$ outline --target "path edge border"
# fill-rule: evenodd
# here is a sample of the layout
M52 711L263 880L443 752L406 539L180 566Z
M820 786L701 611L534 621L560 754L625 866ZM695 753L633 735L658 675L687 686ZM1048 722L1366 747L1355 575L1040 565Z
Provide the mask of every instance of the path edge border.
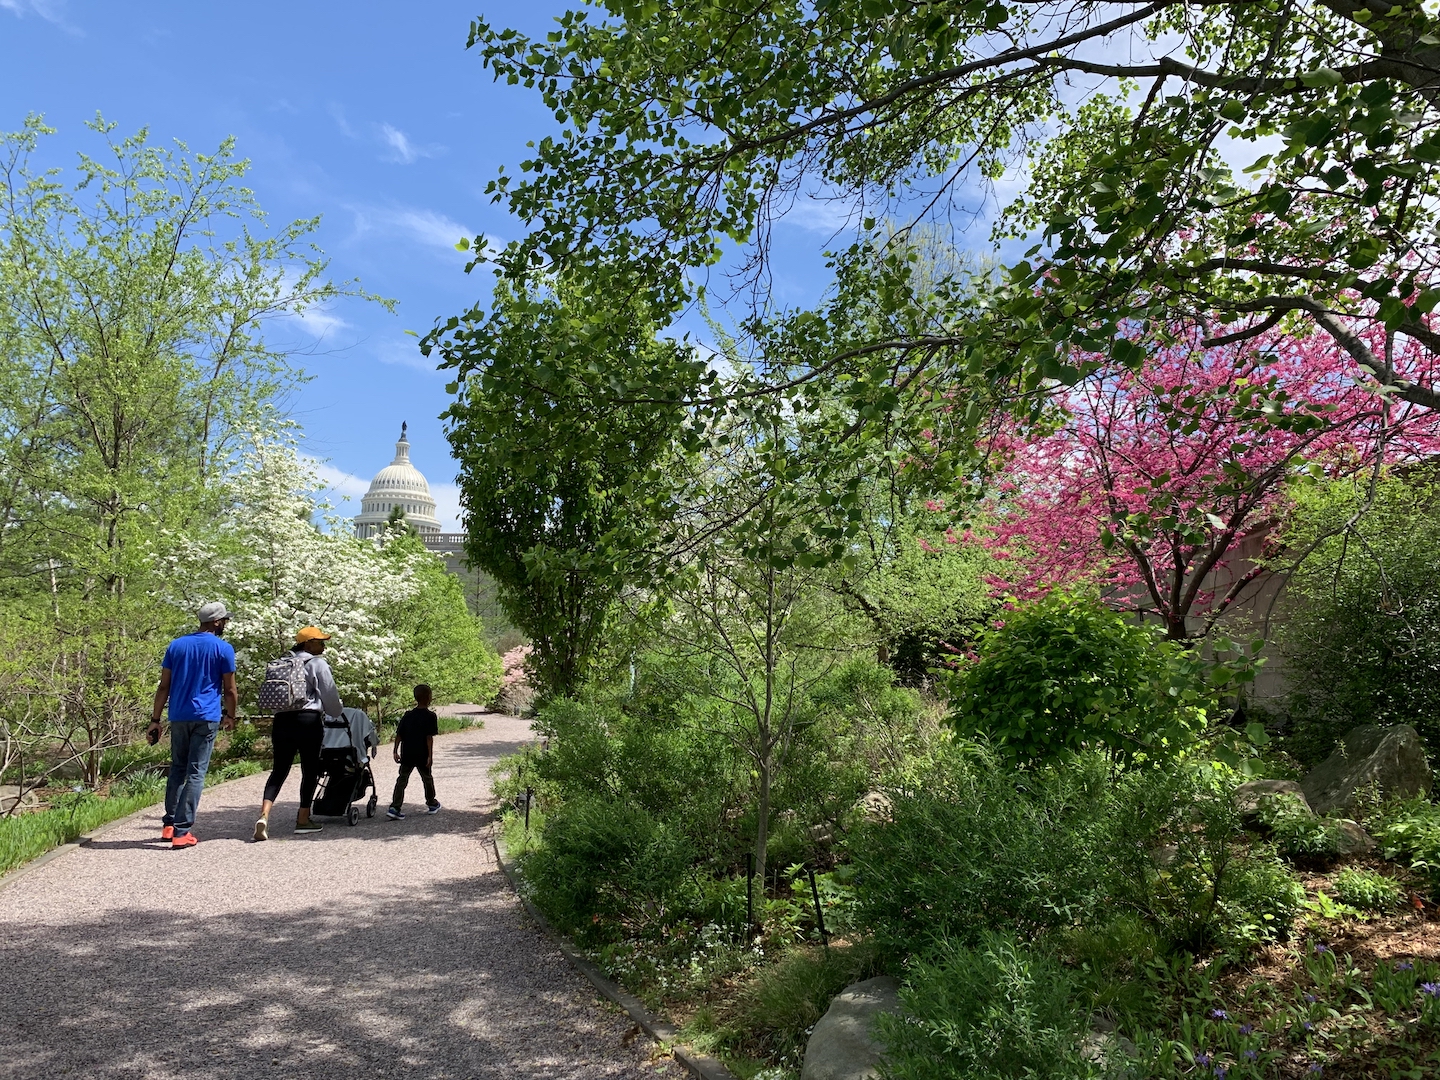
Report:
M497 836L492 834L491 840L498 864L516 897L553 943L560 949L572 966L584 976L602 996L621 1007L630 1017L656 1044L668 1050L673 1057L692 1074L702 1080L739 1080L720 1061L677 1042L678 1029L671 1021L655 1015L636 997L628 993L602 973L599 968L581 954L548 920L522 892L514 865L506 861Z
M4 890L32 872L62 856L89 844L94 840L133 821L163 805L163 800L138 809L128 814L105 823L86 833L81 834L73 840L57 846L0 876L0 891ZM206 787L206 791L231 783L236 783L249 779L259 773L254 773Z

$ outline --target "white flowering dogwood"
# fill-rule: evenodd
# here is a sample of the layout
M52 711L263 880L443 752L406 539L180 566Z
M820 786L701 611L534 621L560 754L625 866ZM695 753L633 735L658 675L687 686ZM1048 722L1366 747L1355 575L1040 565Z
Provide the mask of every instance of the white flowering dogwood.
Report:
M403 644L386 615L415 595L418 585L411 559L388 557L381 551L384 540L359 539L320 497L317 476L289 442L255 438L241 457L231 483L233 495L227 512L205 538L179 538L169 574L177 601L192 609L210 598L223 600L234 614L226 635L237 648L238 678L245 696L258 684L266 662L289 648L299 627L315 624L333 635L327 655L343 697L365 700ZM326 530L315 526L317 516L326 523Z

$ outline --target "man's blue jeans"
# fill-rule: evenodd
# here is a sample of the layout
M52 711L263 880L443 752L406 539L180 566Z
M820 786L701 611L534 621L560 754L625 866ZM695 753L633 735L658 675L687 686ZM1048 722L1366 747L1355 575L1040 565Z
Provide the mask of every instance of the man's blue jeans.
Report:
M200 797L219 726L218 722L199 721L177 722L170 723L171 749L171 761L166 789L164 825L173 825L177 835L185 835L193 826Z

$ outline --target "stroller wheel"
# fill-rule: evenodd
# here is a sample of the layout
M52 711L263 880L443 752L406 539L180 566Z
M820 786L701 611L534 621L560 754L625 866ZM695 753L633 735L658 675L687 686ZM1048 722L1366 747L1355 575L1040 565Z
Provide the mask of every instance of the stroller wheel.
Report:
M372 817L375 815L378 801L377 796L372 794L366 805L366 817Z
M359 808L353 805L348 808L346 817L349 825L353 826L357 825L359 818Z

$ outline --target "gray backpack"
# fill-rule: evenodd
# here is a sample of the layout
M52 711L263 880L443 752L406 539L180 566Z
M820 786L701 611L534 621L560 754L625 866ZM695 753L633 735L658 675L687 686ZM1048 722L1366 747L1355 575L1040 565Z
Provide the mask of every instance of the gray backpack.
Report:
M264 679L258 692L258 712L274 714L302 709L309 697L306 673L306 665L311 656L304 652L292 652L267 662Z

